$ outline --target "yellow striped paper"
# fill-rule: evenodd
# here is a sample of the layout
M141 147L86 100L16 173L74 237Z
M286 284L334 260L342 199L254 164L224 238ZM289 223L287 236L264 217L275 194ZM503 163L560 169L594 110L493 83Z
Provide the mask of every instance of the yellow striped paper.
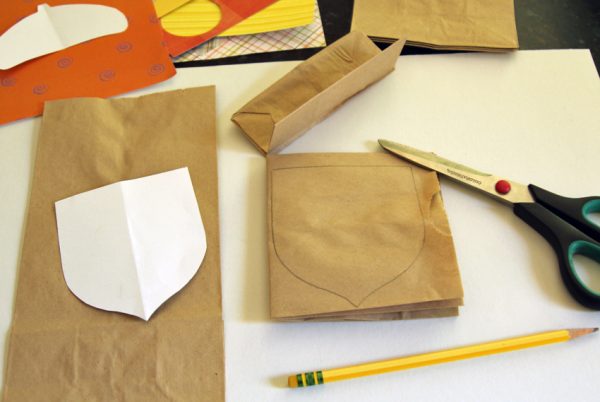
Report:
M313 0L279 0L274 3L218 35L219 36L228 36L254 34L292 28L312 23L314 16L314 8L317 3ZM215 27L219 22L221 13L219 7L210 0L192 0L161 17L161 22L164 29L171 34L179 36L192 36L199 35Z

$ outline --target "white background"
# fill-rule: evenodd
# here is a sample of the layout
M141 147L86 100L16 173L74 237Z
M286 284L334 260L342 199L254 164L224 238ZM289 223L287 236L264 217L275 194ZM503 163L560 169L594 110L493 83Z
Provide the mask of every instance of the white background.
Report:
M228 119L238 108L298 63L276 63L181 69L173 80L129 95L138 95L184 87L217 85L218 141L222 276L228 401L379 401L596 401L600 392L600 339L598 333L567 343L303 389L286 389L287 376L298 372L336 367L555 329L598 326L600 313L582 308L572 300L562 284L553 249L504 205L442 178L443 195L455 243L465 293L464 304L459 317L408 321L351 323L274 323L269 321L266 243L266 160ZM396 71L351 100L282 152L351 152L380 151L375 140L385 138L430 151L465 164L524 183L532 183L565 196L600 195L599 163L600 141L600 82L588 50L563 51L524 51L507 54L460 54L399 57ZM0 340L5 338L10 324L16 277L39 124L38 118L0 126Z

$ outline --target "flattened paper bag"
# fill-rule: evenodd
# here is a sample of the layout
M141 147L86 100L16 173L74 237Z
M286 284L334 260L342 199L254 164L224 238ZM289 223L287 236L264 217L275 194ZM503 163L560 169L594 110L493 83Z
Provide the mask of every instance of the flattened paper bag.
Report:
M232 121L236 123L256 147L264 154L278 150L291 142L322 120L348 99L394 70L395 64L403 45L403 41L398 41L382 52L362 33L353 31L299 65L245 105L232 116Z
M16 293L15 306L7 353L8 358L2 402L41 401L80 402L85 401L224 402L223 324L221 318L221 304L214 87L205 87L160 93L137 98L104 100L95 98L84 98L55 101L46 104L40 131ZM184 288L162 305L148 322L135 317L92 308L72 295L62 273L54 203L67 197L114 183L178 169L187 166L206 233L207 250L199 270Z
M377 41L393 41L399 38L406 38L406 44L437 49L496 51L515 49L519 47L517 34L513 0L354 0L352 30L360 31Z
M101 309L126 313L148 320L158 307L187 284L198 270L206 251L206 238L188 169L182 168L171 171L137 179L119 182L67 198L56 203L56 211L62 266L66 282L70 290L85 303Z
M462 302L463 293L450 230L442 203L436 174L416 167L390 155L377 154L294 154L268 157L268 195L269 257L271 292L271 314L273 318L286 320L331 319L357 320L394 319L456 315Z

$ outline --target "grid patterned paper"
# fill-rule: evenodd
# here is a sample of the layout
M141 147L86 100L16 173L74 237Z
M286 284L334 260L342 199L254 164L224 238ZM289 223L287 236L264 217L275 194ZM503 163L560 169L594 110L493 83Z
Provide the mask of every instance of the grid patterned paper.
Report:
M305 26L253 35L245 35L226 37L217 37L173 59L174 62L187 62L201 60L209 60L242 55L258 53L265 53L277 51L321 47L326 45L318 4L315 4L315 18L313 23Z

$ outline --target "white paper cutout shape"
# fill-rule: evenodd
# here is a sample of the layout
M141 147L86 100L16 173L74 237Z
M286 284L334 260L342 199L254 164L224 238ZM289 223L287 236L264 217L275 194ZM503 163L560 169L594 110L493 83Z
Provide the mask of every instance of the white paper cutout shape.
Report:
M38 5L37 12L26 17L15 24L0 36L0 69L5 70L37 57L58 51L83 42L100 37L125 31L128 25L127 17L120 11L115 8L101 5L83 4L63 5L51 7L46 4Z
M148 320L157 308L186 285L197 272L206 252L206 236L188 170L183 168L138 179L119 182L55 202L61 259L64 276L69 289L82 301L94 307L101 309L126 313Z

